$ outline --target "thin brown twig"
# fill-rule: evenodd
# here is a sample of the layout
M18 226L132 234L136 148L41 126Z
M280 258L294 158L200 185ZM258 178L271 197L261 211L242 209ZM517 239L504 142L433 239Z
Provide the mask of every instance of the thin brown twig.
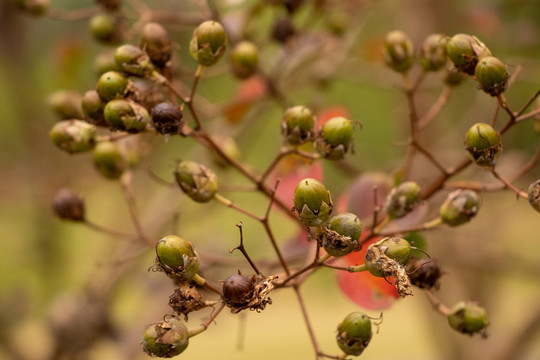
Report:
M100 12L100 7L91 7L89 8L71 10L51 9L50 8L46 14L48 18L66 21L73 21L85 19L92 17Z
M431 290L425 290L424 292L426 296L432 305L433 309L445 316L448 316L451 312L450 308L449 308L443 304L442 303L435 295Z
M514 186L507 180L503 177L494 169L491 170L492 174L506 186L504 187L506 187L515 192L518 197L524 198L528 198L528 194L524 191L518 189Z
M242 222L239 223L235 225L239 228L240 236L240 244L236 247L232 249L229 250L229 253L231 253L235 250L240 250L255 272L257 274L261 274L261 273L250 257L246 250L244 246L243 235L243 230L242 226L243 226Z
M132 187L131 181L132 177L132 173L129 171L122 175L120 182L128 207L132 221L134 225L139 236L150 246L154 246L154 241L148 237L145 233L144 229L141 224L139 215L137 209Z
M445 85L441 93L437 99L433 104L429 110L419 119L417 124L419 130L427 126L444 107L447 103L452 92L452 87L448 85Z

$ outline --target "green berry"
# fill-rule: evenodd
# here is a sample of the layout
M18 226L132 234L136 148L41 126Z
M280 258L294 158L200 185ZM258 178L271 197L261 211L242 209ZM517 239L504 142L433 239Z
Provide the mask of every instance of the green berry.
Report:
M258 50L255 44L251 42L247 41L241 41L232 49L229 58L232 71L235 76L241 79L245 79L253 75L257 71L258 63Z
M460 302L452 307L451 312L448 316L448 321L450 326L457 331L462 333L471 335L483 331L489 324L487 313L485 309L472 302Z
M171 317L161 322L154 324L148 326L143 333L141 342L143 347L144 352L153 357L170 358L180 354L189 346L189 331L183 322L175 317Z
M156 248L157 262L168 275L174 278L187 280L191 280L198 272L200 263L198 255L195 251L191 243L176 235L168 235L163 238L157 243Z
M480 205L480 197L475 191L464 189L459 189L450 193L445 201L441 206L439 212L441 218L445 224L452 226L457 226L465 223L471 220L478 212Z
M160 24L155 22L145 24L141 32L141 48L145 50L153 63L159 67L166 67L172 55L172 44L167 30Z
M117 99L108 102L105 106L104 113L105 120L114 128L126 131L132 133L137 133L143 131L146 127L150 120L150 116L144 107L134 102L122 99Z
M99 142L94 149L94 164L100 173L107 178L112 179L118 179L123 173L126 168L126 161L117 144L113 142Z
M51 130L49 134L52 141L57 147L70 153L76 153L88 151L94 148L96 140L96 130L95 126L86 122L79 120L65 120L63 121L57 122Z
M114 51L103 51L96 56L94 60L94 69L98 76L100 76L105 73L111 71L119 71L115 61L114 55Z
M48 103L59 119L63 120L74 119L78 119L83 118L83 115L81 107L81 96L78 92L65 90L60 90L55 92L48 97Z
M414 51L412 43L406 34L398 30L394 30L387 34L384 41L384 59L387 66L397 72L403 73L407 72L413 63L413 59Z
M183 192L195 201L203 203L212 200L218 189L218 184L217 177L214 172L205 166L192 161L182 161L177 166L174 173L176 181Z
M446 47L447 56L451 59L457 69L469 75L474 75L476 66L479 60L487 56L491 56L490 50L479 40L476 37L465 34L457 34L448 40Z
M101 99L99 95L96 90L90 90L85 93L81 101L83 113L84 113L87 119L90 119L90 122L97 125L102 125L104 120L103 110L104 112L105 103Z
M115 99L124 97L128 87L128 81L125 76L118 72L114 71L110 71L101 75L98 81L97 87L97 91L101 99L105 102Z
M289 108L285 111L282 123L282 130L283 134L286 138L288 143L294 145L298 145L313 139L314 135L314 128L315 118L311 110L304 106L295 106Z
M344 320L338 325L338 332L336 339L339 347L345 354L350 355L359 356L365 349L369 343L372 337L371 322L370 318L366 315L360 312L353 312L346 316Z
M295 208L301 220L308 226L321 226L329 220L333 208L333 204L329 192L321 182L311 178L306 178L299 182L295 189L294 196L294 202Z
M222 56L226 48L227 38L225 31L221 24L215 21L205 21L198 26L195 30L190 45L190 54L198 61L200 65L206 66L210 66L216 63Z
M467 153L477 165L485 167L494 167L496 160L502 151L502 145L499 134L488 124L481 123L476 123L467 131L465 144Z
M359 244L358 242L361 235L363 226L361 221L355 214L349 213L344 213L335 216L330 220L327 227L332 231L326 233L323 245L326 252L335 257L344 256L348 254L357 248Z
M343 117L333 117L324 124L316 141L316 146L319 152L326 158L332 160L336 160L343 159L345 155L353 146L353 126L352 121Z
M420 188L418 184L411 181L402 183L391 190L386 199L385 208L387 215L391 218L402 218L417 207L420 201Z
M53 200L53 208L54 212L59 218L64 219L76 221L85 221L85 206L84 199L80 196L74 192L69 189L61 188L56 194Z
M446 62L446 48L447 38L440 34L430 34L424 41L421 48L419 50L419 61L425 72L426 71L438 71L442 69Z
M119 42L122 36L119 24L119 20L114 15L107 13L96 15L90 20L90 30L93 37L97 41L110 44Z
M365 264L369 272L373 275L379 277L385 277L394 274L390 273L387 273L383 266L383 263L379 254L382 253L402 266L406 265L411 256L411 245L407 240L395 237L387 237L368 247L365 258Z
M125 73L135 76L142 77L148 77L154 71L154 67L151 62L147 54L137 46L127 44L121 46L116 49L114 57L115 58L115 62L118 68Z
M528 200L531 205L536 211L540 212L540 180L538 180L530 184L530 185L528 189Z
M506 65L496 58L491 56L486 56L479 61L475 69L475 76L482 90L492 96L496 96L502 93L506 90L508 83L508 78L509 76L506 67Z

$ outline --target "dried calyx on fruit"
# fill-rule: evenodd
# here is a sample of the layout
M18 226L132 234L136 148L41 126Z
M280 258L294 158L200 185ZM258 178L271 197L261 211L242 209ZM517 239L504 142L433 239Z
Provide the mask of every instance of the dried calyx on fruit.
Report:
M489 323L486 310L475 303L475 302L464 301L458 303L452 307L450 314L448 316L449 325L454 329L459 332L470 335L481 332L485 335L485 330Z
M247 41L241 41L232 49L229 58L231 69L234 75L239 78L244 79L249 77L256 73L258 66L258 50L255 44L251 42Z
M471 220L478 212L480 205L480 197L475 191L466 189L459 189L450 193L440 208L439 213L441 218L445 224L452 226L458 226Z
M289 108L285 111L282 122L282 133L288 143L292 145L299 145L314 139L314 128L315 118L311 110L305 106L298 105Z
M119 179L124 172L127 166L127 162L119 147L116 143L108 141L97 143L94 152L94 164L99 172L105 177L109 179Z
M334 160L343 159L348 152L352 150L353 146L353 134L354 130L352 121L343 117L333 117L324 124L315 141L315 145L319 153L327 159Z
M331 255L337 257L344 256L361 247L359 241L362 231L362 222L355 214L349 213L344 213L333 217L324 228L323 246L326 252Z
M151 113L152 125L155 130L161 134L178 134L180 131L184 123L183 118L183 113L179 106L167 102L163 102L153 107Z
M152 62L153 63L160 68L168 66L172 53L172 44L168 32L161 24L154 22L150 22L144 26L141 32L141 48L146 51Z
M158 270L162 270L170 277L174 279L188 281L192 280L198 272L200 263L198 255L190 242L185 241L183 238L175 235L168 235L161 239L156 245L156 265Z
M386 198L385 207L387 214L390 218L402 218L417 207L420 202L420 186L415 182L409 181L403 183L392 189Z
M322 183L315 179L307 178L299 182L295 189L293 201L294 201L295 208L302 222L308 226L320 226L326 223L329 219L333 209L333 204L331 198L330 193Z
M175 179L182 191L192 199L197 202L203 203L212 200L218 189L218 184L217 177L214 172L203 165L192 161L182 161L177 166L174 173Z
M49 134L51 140L57 147L70 153L77 153L91 150L95 147L96 141L96 130L95 126L84 121L78 120L64 120L56 123L51 130Z
M436 260L431 258L418 258L413 256L408 262L405 268L410 279L412 284L420 288L427 289L439 289L439 280L442 275L441 271Z
M446 47L447 56L451 59L457 69L469 75L474 75L476 66L479 60L487 56L491 56L490 50L479 40L476 37L465 34L457 34L448 40Z
M216 301L204 301L202 296L195 285L184 281L177 281L178 286L169 298L169 305L177 315L184 315L185 320L188 321L188 314L194 311L197 311L207 307L215 305Z
M538 180L530 184L530 185L528 189L528 200L531 205L536 211L540 212L540 180Z
M224 29L220 23L210 20L202 23L195 29L190 44L190 53L198 62L201 66L211 66L219 60L225 51L227 40L227 36Z
M502 143L499 135L495 129L488 124L482 123L476 123L467 131L465 145L466 150L468 154L475 163L480 166L491 168L495 166L496 159L499 157L502 151Z
M509 75L506 68L506 65L496 58L491 56L486 56L479 61L475 69L475 76L481 89L492 96L496 96L504 92L507 88Z
M345 354L350 355L359 356L365 349L368 345L372 337L372 329L371 319L366 315L360 312L353 312L346 316L342 322L338 326L337 330L338 332L336 337L337 343L340 348Z
M128 44L120 46L116 49L114 57L118 69L130 75L146 78L150 76L155 69L148 55L137 46Z
M228 277L223 283L221 298L225 302L226 306L230 308L232 313L237 313L246 309L254 310L258 312L263 310L267 305L272 303L272 300L267 296L274 287L273 281L276 277L275 276L265 277L260 274L254 275L250 278L239 273Z
M189 332L185 324L179 319L175 317L170 317L162 321L148 326L144 331L141 342L144 352L153 357L170 358L180 354L189 346Z
M54 212L59 218L68 220L79 221L85 221L85 206L84 199L80 196L71 190L66 188L61 188L55 195L53 200L52 205Z
M124 130L131 133L137 133L145 130L150 120L150 116L145 108L139 104L129 100L119 99L109 101L105 106L104 113L105 121L114 129Z
M411 256L411 245L407 240L395 237L387 237L369 246L365 256L365 264L368 271L373 275L377 277L384 277L386 278L393 277L396 287L400 296L404 297L408 295L413 295L410 289L411 284L404 267L408 262Z
M387 66L397 72L403 73L407 72L413 63L414 55L414 51L412 43L406 34L398 30L394 30L387 34L384 41L384 60Z

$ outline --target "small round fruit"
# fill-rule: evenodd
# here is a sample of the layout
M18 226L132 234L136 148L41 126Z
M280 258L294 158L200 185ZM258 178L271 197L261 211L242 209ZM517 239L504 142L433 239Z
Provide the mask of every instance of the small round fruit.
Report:
M97 87L97 91L101 99L105 102L111 101L111 100L124 97L128 86L128 81L125 76L118 72L114 71L110 71L101 75L98 81Z
M323 244L325 251L331 255L337 257L347 255L357 248L359 244L358 242L361 235L363 226L361 221L355 214L349 213L345 213L334 216L328 223L328 228L337 234L331 232L326 235L326 239Z
M391 190L386 199L385 208L387 215L391 218L402 218L416 208L420 202L420 187L416 182L408 181L409 182L404 182Z
M239 274L234 275L230 276L224 281L221 295L224 301L231 306L244 306L248 304L252 297L254 289L254 283L252 279L246 276Z
M438 71L442 69L446 62L446 48L447 38L441 34L430 34L424 41L419 51L419 60L421 65L425 71Z
M293 201L294 201L295 208L301 220L308 226L321 226L329 220L333 207L332 201L329 192L323 184L316 179L306 178L299 182L295 189Z
M457 34L448 40L446 47L447 56L451 59L457 69L469 75L474 75L476 66L479 60L486 56L491 56L490 50L479 40L476 37L465 34Z
M368 247L365 258L365 264L369 272L373 275L379 277L384 277L393 274L386 274L381 263L379 253L382 253L402 266L406 265L411 256L411 245L407 240L395 237L387 237Z
M54 212L59 218L64 219L76 221L85 221L85 206L84 199L70 189L62 188L56 194L53 200L53 208Z
M156 246L156 253L158 262L165 271L186 280L191 280L197 273L199 269L199 259L191 243L176 235L168 235L161 239Z
M500 155L502 151L502 143L499 135L496 130L488 124L482 123L476 123L467 131L465 144L467 152L471 158L477 165L485 167L494 167L496 160Z
M121 38L121 32L118 19L112 14L105 13L103 14L95 15L90 21L90 30L93 37L98 41L109 44L118 42Z
M168 32L161 24L154 22L150 22L144 26L141 32L141 48L144 49L154 64L159 67L165 67L168 63L172 55L172 44Z
M353 312L346 317L338 326L338 332L336 339L339 347L345 354L350 355L358 356L363 352L370 342L372 336L371 321L368 316L360 312Z
M220 23L212 20L201 23L195 30L190 45L190 54L198 61L200 65L206 66L210 66L216 63L221 57L225 51L227 40L227 36L223 27Z
M445 201L440 207L439 214L444 223L451 226L457 226L465 223L471 220L478 212L480 205L480 197L475 191L466 189L459 189L450 193Z
M218 189L218 184L217 177L214 172L205 166L192 161L182 161L177 166L174 173L175 179L182 191L192 199L197 202L203 203L212 200Z
M405 33L399 30L394 30L387 34L384 41L384 59L387 66L397 72L403 73L407 72L412 65L413 64L414 52L413 46L411 41Z
M314 138L314 128L315 118L311 110L305 106L298 105L289 108L285 111L282 123L282 131L288 143L294 145L298 145L311 140Z
M153 107L151 112L152 124L155 130L161 134L178 134L181 129L184 122L183 119L183 113L179 106L167 102L163 102Z
M56 123L49 133L49 135L52 141L57 147L70 153L76 153L88 151L94 148L96 141L96 130L95 126L86 122L79 120L65 120Z
M475 76L482 90L492 96L496 96L502 93L506 90L508 83L508 78L509 76L506 67L506 65L496 58L491 56L487 56L481 59L480 59L475 69Z
M528 200L530 204L536 211L540 212L540 180L538 180L530 184L530 185L528 189Z
M181 354L189 345L189 331L183 322L175 317L171 317L171 318L156 324L149 325L143 333L141 342L143 347L144 352L153 357L170 358Z
M489 324L487 313L485 309L472 302L460 302L453 306L451 312L448 316L448 321L450 326L457 331L462 333L471 335L483 331Z
M235 76L241 79L247 78L253 75L257 71L258 63L258 50L255 44L251 42L247 41L242 41L237 44L232 50L229 58L231 66L232 71Z
M105 177L109 179L119 179L127 167L127 163L117 144L112 142L99 142L94 149L94 163L99 172Z

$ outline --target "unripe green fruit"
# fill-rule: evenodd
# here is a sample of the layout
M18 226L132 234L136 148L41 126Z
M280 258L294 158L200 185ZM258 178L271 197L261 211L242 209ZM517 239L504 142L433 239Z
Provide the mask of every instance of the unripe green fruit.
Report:
M328 159L333 160L343 159L346 153L352 148L353 142L353 126L352 121L343 117L334 117L327 121L323 126L320 132L320 136L315 143L319 153Z
M104 115L105 119L112 127L132 133L137 133L145 129L150 120L150 116L144 107L134 102L122 99L117 99L108 102L105 106L104 111Z
M382 253L402 266L406 265L411 256L411 245L407 240L395 237L387 237L368 247L365 258L365 264L369 272L373 275L379 277L385 277L393 274L386 274L383 268L379 257L374 249L375 248Z
M109 44L119 42L122 36L119 24L119 20L112 14L104 13L106 14L102 14L96 15L90 20L90 30L93 37L98 41Z
M102 125L104 121L104 117L103 113L105 104L101 99L99 95L96 90L90 90L85 93L83 97L81 102L83 111L86 117L90 119L92 123L98 125Z
M452 61L457 69L469 75L474 75L476 66L479 60L487 56L491 56L490 50L479 40L476 37L465 34L456 34L447 42L446 51L447 55Z
M107 178L112 179L118 179L122 175L126 168L126 161L119 148L115 142L99 142L94 149L94 164L100 173Z
M421 65L425 71L438 71L442 69L446 62L446 48L447 38L440 34L430 34L424 41L424 42L419 50L419 60Z
M480 200L479 196L475 191L464 189L458 189L449 194L447 198L440 208L439 213L441 218L445 224L452 226L458 226L471 220L478 212L480 205Z
M97 91L101 99L105 102L110 101L114 99L121 98L125 95L128 85L128 81L125 76L118 72L114 71L110 71L101 75L98 81L97 87Z
M338 326L338 332L336 339L339 347L345 354L350 355L358 356L362 353L369 343L372 337L371 322L370 318L366 315L360 312L353 312L346 317Z
M394 30L387 34L384 41L384 59L387 66L397 72L403 73L407 72L413 63L414 49L411 41L406 34L398 30Z
M56 123L49 133L49 135L52 141L57 147L70 153L76 153L88 151L94 148L96 140L96 130L95 126L86 122L79 120L65 120Z
M144 77L148 77L154 69L154 68L147 54L137 46L128 44L120 46L116 49L114 58L117 66L121 71L134 76Z
M143 333L141 342L143 347L144 352L153 357L170 358L180 354L189 346L189 332L184 323L175 317L171 317L166 320L156 324L149 325Z
M114 56L114 51L104 51L97 55L94 61L94 69L98 76L100 76L105 73L111 71L119 71L115 61Z
M200 65L206 66L210 66L216 63L222 56L226 48L227 38L226 34L221 24L215 21L205 21L198 26L195 30L190 45L190 54L198 61Z
M332 233L326 235L323 245L326 252L335 257L344 256L355 250L358 246L358 241L361 235L363 225L360 219L355 214L349 213L345 213L334 216L328 223L328 228L338 234L340 236L332 236ZM340 237L346 237L344 239Z
M476 123L467 131L465 144L467 152L471 158L477 165L487 167L494 167L496 160L502 151L502 144L499 135L489 124L481 123Z
M489 323L487 313L485 309L472 302L460 302L451 308L451 312L448 316L448 321L450 326L457 331L462 333L471 335L479 332L485 329Z
M530 184L530 185L528 189L528 200L531 205L536 211L540 212L540 180L538 180Z
M295 189L294 196L294 202L295 208L302 222L308 226L321 226L329 220L333 208L333 204L329 192L321 182L311 178L306 178L299 182Z
M203 203L212 200L218 189L218 184L217 177L214 172L209 169L205 166L192 161L182 161L177 166L174 173L175 178L177 183L183 192L195 201Z
M417 207L420 201L420 188L418 184L411 181L402 183L391 190L386 199L385 208L387 215L391 218L402 218Z
M257 71L258 63L258 50L255 44L251 42L247 41L242 41L237 44L231 51L229 59L232 71L235 76L241 79L247 78L253 75Z
M170 38L168 32L160 23L152 22L146 24L141 31L141 48L145 50L153 63L160 67L165 67L169 61L172 55L172 47Z
M78 119L83 118L83 115L81 107L81 96L78 92L65 90L60 90L55 92L48 97L48 102L52 109L55 113L61 120L74 119Z
M191 280L197 274L200 264L198 255L195 251L191 243L176 235L168 235L163 238L157 243L156 248L157 261L170 277L186 280Z
M298 106L290 107L285 111L282 123L282 131L288 143L294 145L299 145L314 138L314 128L315 118L311 110L304 106Z
M475 69L475 76L482 90L492 96L496 96L502 93L506 90L509 76L506 67L506 65L496 58L491 56L486 56L479 61Z

